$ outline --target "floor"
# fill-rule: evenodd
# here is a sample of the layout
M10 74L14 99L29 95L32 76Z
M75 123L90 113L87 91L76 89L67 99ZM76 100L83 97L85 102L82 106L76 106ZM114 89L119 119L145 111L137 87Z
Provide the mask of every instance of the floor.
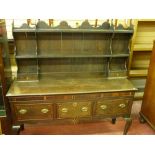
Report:
M36 125L25 124L25 129L19 133L22 135L122 135L125 123L125 121L121 118L119 118L116 122L116 124L115 125L111 123L112 122L106 120L101 122L95 123L84 123L73 125L61 125L43 124L34 124ZM155 133L155 132L147 123L141 124L139 121L139 116L138 114L140 110L141 105L141 101L134 101L133 107L132 108L132 112L133 122L128 132L128 135L154 135Z

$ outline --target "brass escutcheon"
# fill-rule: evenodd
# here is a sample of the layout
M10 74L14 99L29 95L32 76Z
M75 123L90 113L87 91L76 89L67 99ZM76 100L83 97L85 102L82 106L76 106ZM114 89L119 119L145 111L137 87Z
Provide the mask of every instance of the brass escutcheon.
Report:
M20 109L19 112L20 114L24 114L28 112L27 111L26 109Z
M62 108L61 111L65 113L69 112L68 111L68 109L66 108Z
M123 108L127 105L123 104L119 104L120 109L121 108Z
M87 112L88 111L88 107L83 107L81 108L82 112Z
M40 110L42 111L41 112L45 114L46 112L47 114L49 110L45 108Z
M99 107L103 110L105 110L107 107L107 105L102 105Z

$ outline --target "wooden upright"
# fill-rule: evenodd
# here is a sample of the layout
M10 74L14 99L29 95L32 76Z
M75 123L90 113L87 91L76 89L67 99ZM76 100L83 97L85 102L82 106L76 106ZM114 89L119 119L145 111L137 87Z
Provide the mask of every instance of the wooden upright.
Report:
M155 40L154 43L151 57L150 62L148 73L145 89L144 94L140 115L142 119L143 120L147 121L153 128L154 130L155 128Z

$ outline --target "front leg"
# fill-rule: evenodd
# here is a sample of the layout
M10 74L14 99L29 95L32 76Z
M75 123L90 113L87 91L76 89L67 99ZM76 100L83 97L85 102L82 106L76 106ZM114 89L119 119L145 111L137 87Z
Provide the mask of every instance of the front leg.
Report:
M125 118L126 122L124 129L123 135L126 135L132 123L132 118Z
M112 118L112 124L115 124L116 122L116 118Z
M12 126L12 134L15 135L19 135L20 133L20 131L24 130L24 124L22 124L20 125Z

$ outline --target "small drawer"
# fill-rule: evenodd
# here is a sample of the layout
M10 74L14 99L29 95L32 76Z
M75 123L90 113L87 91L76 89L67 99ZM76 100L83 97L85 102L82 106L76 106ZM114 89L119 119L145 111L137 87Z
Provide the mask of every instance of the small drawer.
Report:
M45 97L47 98L45 99L50 100L72 100L73 99L73 95L50 95Z
M27 97L23 96L25 97L22 96L20 97L9 97L9 100L12 102L16 102L17 101L21 102L26 101L43 101L44 97L43 99L43 96L29 96Z
M101 93L101 98L110 97L133 97L134 93L130 91L125 91L127 92L123 91L125 92L115 92L105 93Z
M96 103L95 114L96 115L115 116L129 114L131 110L131 104L132 106L131 102L132 103L130 100L126 99L117 99L115 100L107 100L99 101Z
M74 100L95 100L101 97L101 93L93 93L91 94L78 94L73 96Z
M86 117L90 117L91 115L92 108L91 107L91 103L89 102L68 102L66 103L58 103L57 106L57 116L59 119L68 118Z
M43 104L37 103L35 104L15 104L14 106L14 110L16 115L16 119L19 121L35 120L53 119L53 108L52 104L45 103Z

